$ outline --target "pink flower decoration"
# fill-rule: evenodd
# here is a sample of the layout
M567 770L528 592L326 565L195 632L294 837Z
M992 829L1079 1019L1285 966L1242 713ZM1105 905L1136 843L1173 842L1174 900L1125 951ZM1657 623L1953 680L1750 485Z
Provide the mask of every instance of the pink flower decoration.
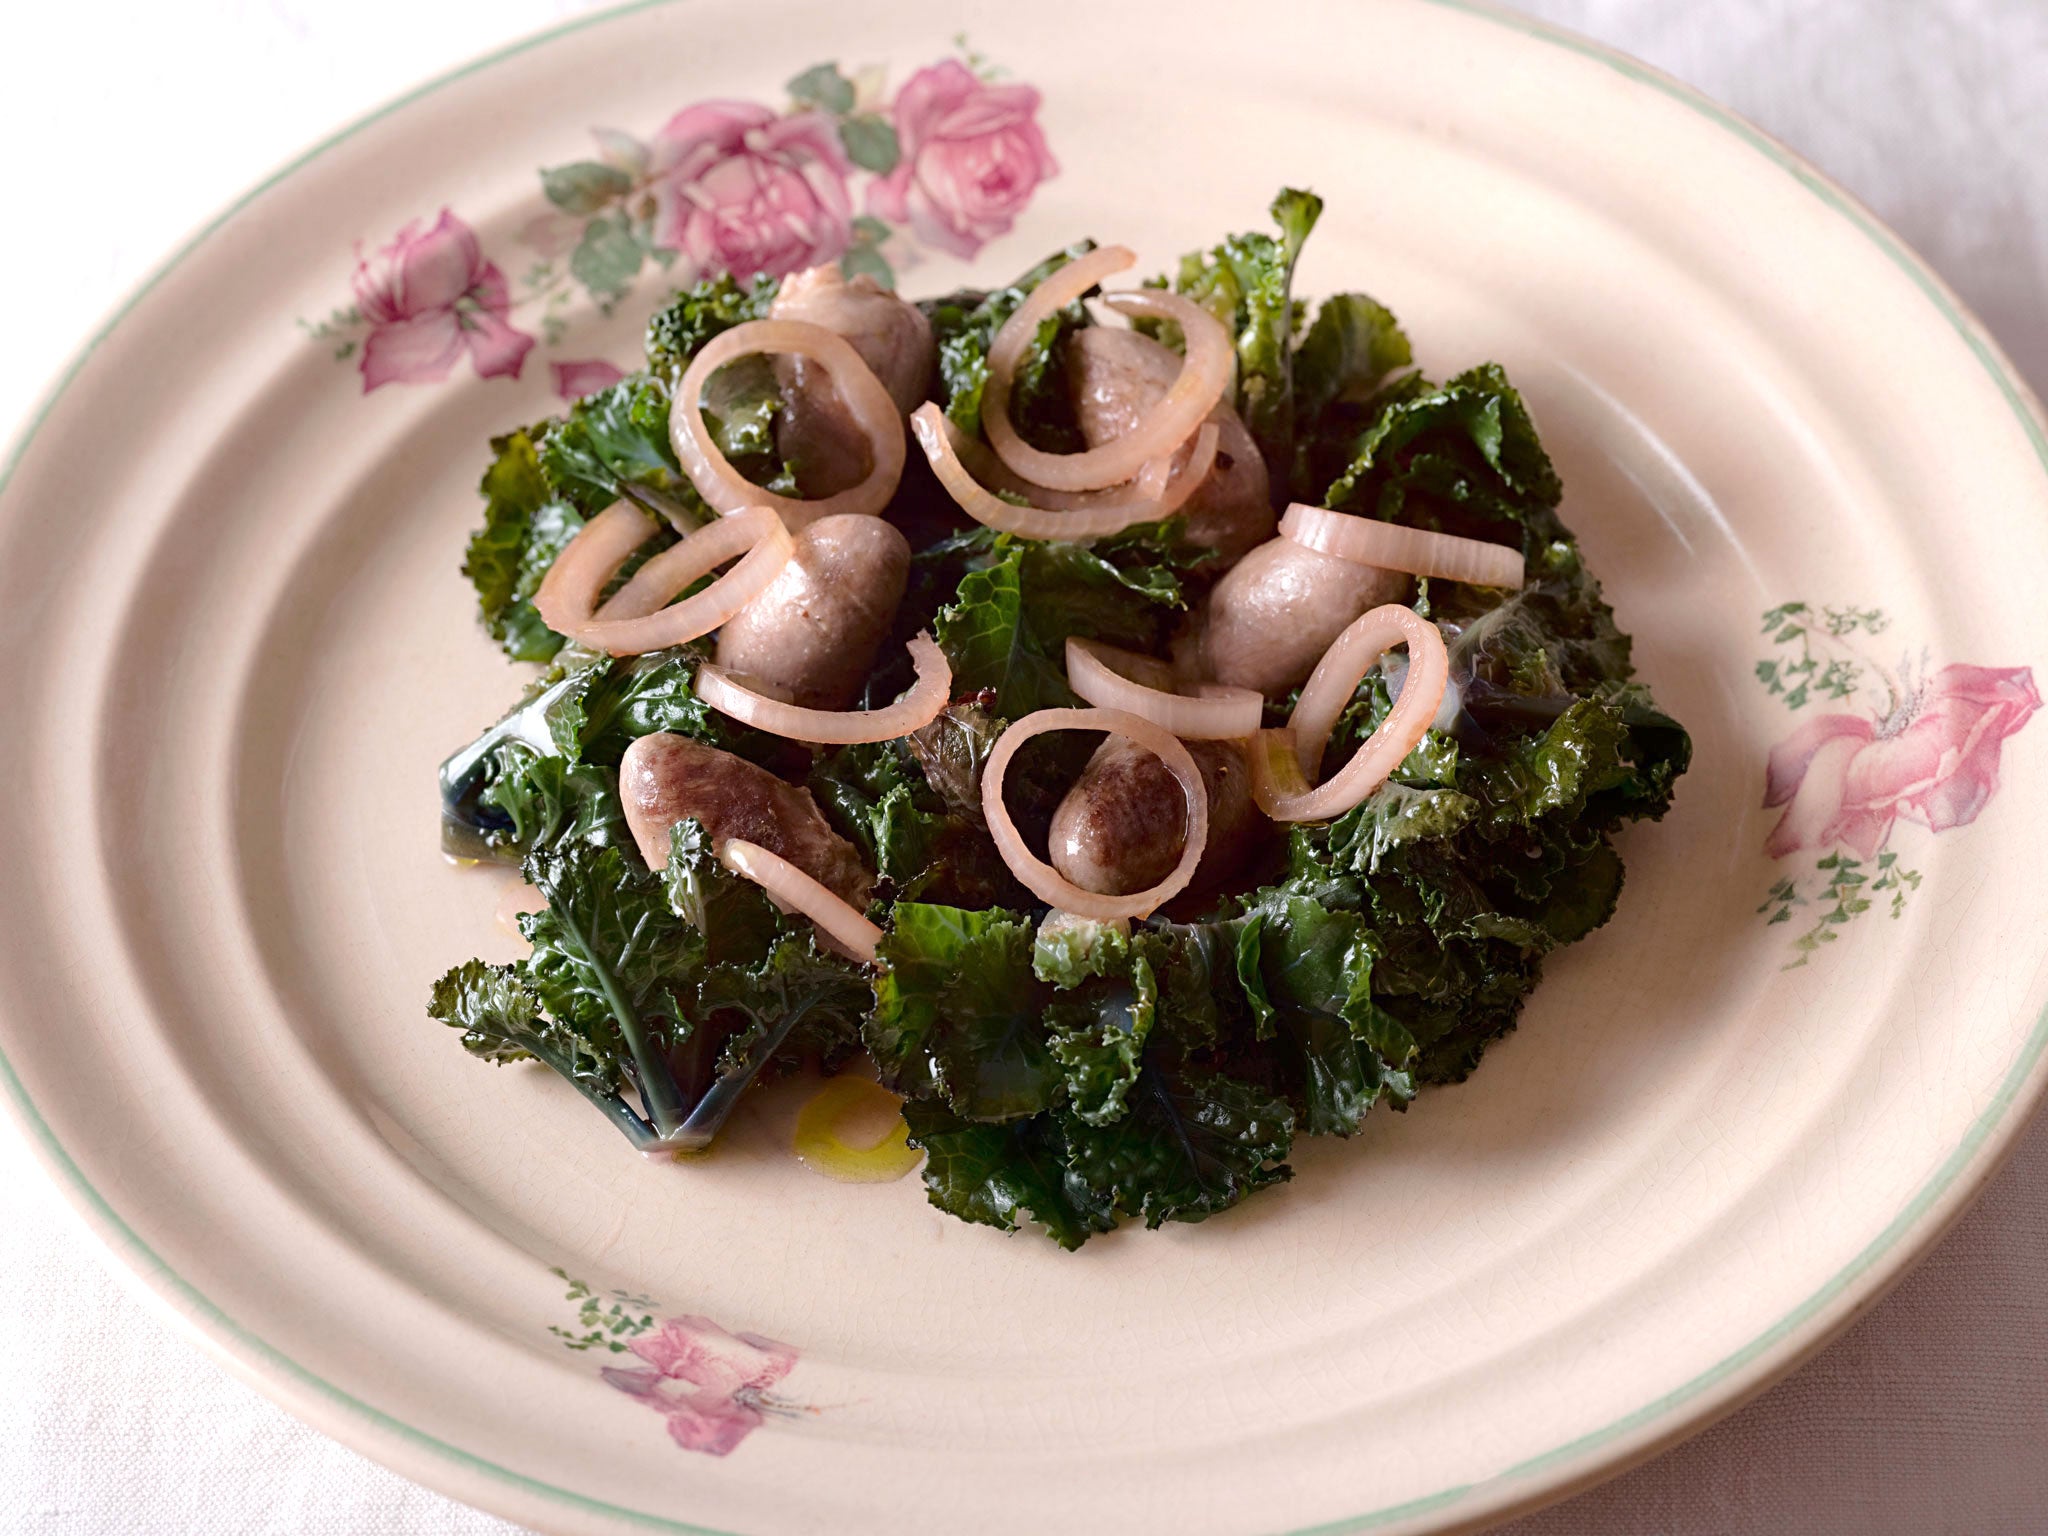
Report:
M517 376L535 339L506 323L511 306L505 278L497 266L484 260L474 231L444 207L432 228L422 231L419 220L408 224L369 260L360 260L352 279L358 307L370 327L360 364L365 393L392 382L435 382L445 378L466 349L479 377Z
M705 1317L687 1315L664 1320L658 1329L634 1341L629 1347L653 1369L603 1369L602 1376L613 1387L640 1399L664 1414L670 1435L680 1447L722 1457L730 1452L779 1405L765 1393L794 1367L798 1353L793 1347L750 1333L732 1334Z
M851 205L846 182L850 167L829 116L814 111L783 117L760 105L717 100L679 111L655 136L650 163L657 176L655 239L681 252L696 275L778 276L836 258L849 244Z
M1041 94L1026 84L989 84L952 59L913 74L898 93L892 113L902 159L888 176L869 185L867 201L870 212L891 223L909 223L922 241L969 258L987 241L1008 231L1041 182L1059 172L1036 121Z
M2002 742L2022 727L2042 703L2030 670L1951 665L1879 723L1849 713L1826 715L1809 721L1774 748L1768 763L1765 807L1787 807L1765 843L1770 857L1842 843L1864 859L1876 854L1900 816L1939 832L1972 822L1997 789Z
M599 359L554 363L550 365L556 393L564 400L574 400L611 386L625 377L624 372L609 362Z

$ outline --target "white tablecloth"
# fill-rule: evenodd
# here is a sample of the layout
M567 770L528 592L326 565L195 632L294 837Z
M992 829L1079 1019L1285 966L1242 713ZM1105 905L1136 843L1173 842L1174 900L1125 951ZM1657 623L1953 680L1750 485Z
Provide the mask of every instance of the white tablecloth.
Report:
M116 4L14 7L0 58L0 138L10 149L0 293L7 295L0 426L15 420L96 316L190 227L319 133L428 74L585 6L570 0L125 0ZM2048 1131L2038 1127L1984 1199L1930 1260L1862 1323L1793 1378L1695 1440L1610 1484L1507 1528L1518 1536L1745 1536L1784 1532L1885 1536L2048 1531ZM1529 9L1617 44L1703 87L1800 149L1859 193L1955 284L2043 393L2048 393L2048 10L2026 0L1538 0ZM514 1528L426 1493L323 1439L222 1374L105 1276L90 1241L9 1131L0 1134L0 1479L0 1531L72 1536L118 1533L313 1536L504 1536Z

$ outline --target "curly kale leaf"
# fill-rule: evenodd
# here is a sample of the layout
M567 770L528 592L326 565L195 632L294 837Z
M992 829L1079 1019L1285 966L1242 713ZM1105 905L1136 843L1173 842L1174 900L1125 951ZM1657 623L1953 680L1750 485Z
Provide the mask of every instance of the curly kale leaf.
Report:
M682 473L670 443L668 424L671 391L659 377L639 372L577 400L563 417L539 428L538 460L550 487L587 519L625 495L639 501L646 509L686 525L706 519L710 513Z
M1233 1206L1255 1190L1292 1177L1285 1162L1294 1132L1294 1115L1284 1100L1256 1086L1222 1075L1189 1072L1173 1075L1147 1064L1131 1091L1127 1112L1115 1122L1095 1127L1072 1116L1062 1117L1071 1174L1100 1200L1156 1228L1167 1220L1198 1221Z
M1287 466L1292 462L1296 412L1294 397L1293 340L1299 321L1299 308L1292 296L1293 273L1303 246L1322 213L1322 199L1311 192L1284 188L1270 208L1281 235L1247 233L1230 236L1213 249L1183 256L1174 288L1207 309L1233 335L1237 356L1237 407L1278 485L1284 483Z
M980 1121L1020 1118L1051 1107L1062 1088L1063 1074L1049 1047L1043 1016L1052 991L1032 975L1033 926L1030 920L1001 909L974 911L915 902L897 902L878 950L873 1007L863 1037L888 1086L913 1097L942 1096L957 1114Z
M1185 558L1176 535L1157 532L1094 548L1066 542L1022 540L983 531L959 538L927 558L964 558L966 566L953 603L940 611L933 630L953 669L956 693L993 692L996 712L1011 719L1041 708L1071 706L1077 701L1065 683L1065 641L1076 634L1143 651L1158 648L1173 615L1187 606L1181 571L1199 565L1199 558Z
M724 1023L728 1018L742 1021L724 1040L718 1064L719 1083L731 1097L766 1069L793 1071L814 1065L830 1072L858 1048L860 1024L872 999L865 969L847 958L822 950L810 934L787 934L777 939L765 959L754 965L722 962L709 966L697 988L699 1016Z
M1085 1124L1102 1127L1121 1118L1126 1110L1127 1097L1136 1080L1158 1007L1157 981L1143 953L1130 957L1128 982L1105 978L1072 993L1063 992L1048 1005L1044 1016L1051 1053L1063 1071L1069 1112Z
M490 782L479 796L480 803L502 814L511 825L500 837L519 850L559 848L575 842L603 846L630 844L613 769L539 753L517 740L504 742L496 751Z
M1033 1220L1066 1250L1078 1249L1090 1236L1115 1227L1112 1204L1087 1186L1069 1167L1066 1138L1054 1116L1042 1115L1001 1125L966 1121L938 1102L912 1099L903 1110L913 1145L925 1149L924 1181L931 1204L962 1220L1014 1231L1025 1216Z
M1324 299L1297 346L1291 363L1296 421L1314 424L1338 401L1363 401L1376 392L1390 375L1413 364L1410 342L1390 310L1365 294L1343 292Z
M629 861L619 848L575 844L561 850L530 852L524 867L527 877L549 903L547 909L521 918L521 928L534 950L524 965L530 984L548 1015L615 1058L623 1057L656 1131L665 1136L681 1127L685 1108L665 1051L689 1033L688 993L706 953L705 936L685 924L668 906L660 878Z
M982 435L981 405L988 374L987 353L995 334L1042 281L1070 261L1094 249L1093 241L1083 241L1053 254L1011 284L993 291L962 291L921 305L931 322L938 353L942 404L952 422L971 437ZM1078 299L1047 318L1020 362L1008 407L1012 425L1029 441L1051 452L1075 452L1084 447L1068 400L1063 338L1088 320Z
M523 429L492 440L493 459L478 486L486 502L484 522L468 543L462 570L476 590L481 618L489 633L515 661L547 661L565 643L541 619L531 600L548 566L582 524L582 515L558 499L542 473L532 433Z
M764 318L781 285L779 279L762 276L745 285L723 273L677 293L650 319L644 340L649 371L672 388L695 354L714 337L744 322Z
M710 835L696 818L687 818L672 827L670 853L664 868L655 879L666 900L666 909L697 935L704 954L722 963L751 965L766 957L783 925L778 911L759 886L727 870L716 855Z
M602 1047L570 1028L546 1018L523 965L494 966L470 959L437 980L429 1000L429 1015L463 1031L462 1044L472 1055L499 1065L529 1060L539 1061L565 1080L639 1146L652 1140L652 1130L622 1094L626 1079L616 1052Z
M1512 542L1531 554L1564 533L1555 513L1562 489L1525 406L1499 366L1488 364L1470 370L1439 386L1413 374L1386 388L1373 404L1368 426L1344 448L1347 461L1329 482L1321 504L1382 519L1495 542Z

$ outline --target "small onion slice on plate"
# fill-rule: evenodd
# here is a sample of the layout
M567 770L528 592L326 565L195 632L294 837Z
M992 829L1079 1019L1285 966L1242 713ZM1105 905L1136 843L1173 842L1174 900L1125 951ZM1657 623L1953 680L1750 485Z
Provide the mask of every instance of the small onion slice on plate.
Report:
M1188 886L1206 846L1208 831L1207 789L1192 755L1176 736L1144 717L1115 709L1044 709L1016 720L1000 735L983 770L982 807L992 837L1008 868L1027 889L1057 910L1096 920L1145 917ZM1030 852L1003 801L1002 786L1009 763L1019 748L1036 735L1062 730L1100 731L1127 738L1158 756L1180 784L1186 799L1186 836L1180 860L1164 880L1145 890L1117 897L1080 888Z
M1290 505L1279 525L1280 534L1313 551L1357 563L1419 576L1503 588L1520 588L1525 580L1524 556L1519 548L1404 526L1297 502Z
M800 868L762 846L741 839L729 839L719 851L720 860L731 870L761 887L783 910L799 911L854 958L872 964L883 931L849 903Z
M1156 485L1164 459L1152 461L1129 489L1113 499L1067 511L1011 504L977 482L965 467L952 434L953 429L936 404L929 401L912 414L911 425L938 479L961 509L983 525L1024 538L1084 542L1106 537L1135 525L1164 519L1178 510L1200 486L1214 464L1219 438L1217 427L1204 423L1196 433L1190 454L1180 468L1164 476L1164 485Z
M1263 696L1249 689L1218 687L1203 697L1189 697L1170 688L1171 670L1166 664L1088 639L1068 637L1065 656L1069 687L1090 705L1138 714L1183 740L1235 740L1249 737L1261 727ZM1132 673L1150 676L1152 683L1139 681Z
M621 564L657 530L656 521L637 508L620 501L590 521L557 556L534 595L535 606L549 627L588 646L616 656L634 655L682 644L713 631L767 588L790 558L794 547L784 522L767 507L747 508L704 526L649 560L600 608L598 596ZM721 564L741 556L739 563L703 590L669 606L673 598Z
M1144 466L1187 439L1221 399L1230 382L1236 357L1229 332L1201 307L1174 295L1148 290L1105 296L1106 305L1179 322L1186 338L1186 355L1173 386L1126 434L1077 454L1048 453L1025 443L1009 420L1009 400L1015 373L1043 321L1111 273L1130 267L1136 258L1126 247L1108 246L1076 259L1045 278L996 334L990 345L982 411L984 432L997 455L1015 473L1034 484L1060 491L1084 491L1111 486L1135 477Z
M843 513L881 514L898 487L906 456L901 416L889 392L850 343L840 335L814 323L792 320L759 320L742 323L712 339L695 356L677 386L669 416L670 438L686 474L707 503L723 514L757 504L774 508L794 530L825 516ZM741 477L713 440L701 410L701 394L713 374L727 363L752 354L804 356L822 365L836 393L869 441L873 467L861 484L819 499L790 498L771 492Z
M763 731L809 743L838 745L892 740L926 725L943 711L950 695L952 673L942 650L928 634L919 634L907 644L916 674L912 688L888 706L872 710L827 711L805 708L760 694L735 681L729 673L712 663L699 666L694 686L695 694L708 706Z
M1277 822L1325 820L1352 809L1380 786L1425 736L1442 700L1448 679L1448 656L1436 626L1404 606L1390 604L1371 610L1338 635L1304 686L1287 729L1259 731L1251 755L1253 797L1260 809ZM1345 766L1327 782L1311 787L1306 775L1317 770L1335 722L1369 670L1389 648L1406 642L1410 661L1393 708Z

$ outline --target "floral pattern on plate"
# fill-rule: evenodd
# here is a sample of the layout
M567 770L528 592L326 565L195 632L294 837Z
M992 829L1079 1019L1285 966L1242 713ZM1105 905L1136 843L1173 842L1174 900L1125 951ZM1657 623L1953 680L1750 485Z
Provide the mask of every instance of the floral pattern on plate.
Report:
M797 1418L820 1410L781 1397L770 1390L790 1374L800 1358L797 1348L750 1332L733 1333L706 1317L688 1314L662 1317L653 1299L619 1290L600 1294L559 1268L551 1271L567 1284L566 1299L579 1307L574 1327L550 1326L567 1349L635 1355L641 1365L600 1367L604 1382L663 1414L670 1437L683 1449L724 1457L770 1417Z
M1937 834L1972 823L1997 792L2003 743L2026 725L2042 703L2030 669L1953 664L1934 669L1927 652L1903 652L1894 666L1877 659L1875 641L1892 627L1883 609L1811 605L1794 600L1765 612L1761 627L1775 654L1756 663L1755 674L1768 692L1796 714L1825 701L1854 706L1810 716L1777 743L1768 760L1763 806L1782 811L1766 838L1764 852L1776 861L1812 854L1812 864L1778 880L1758 910L1770 924L1801 923L1788 969L1802 966L1849 921L1881 904L1898 919L1923 876L1888 845L1902 820Z
M594 130L595 155L541 171L547 210L526 221L518 236L529 255L514 283L483 253L476 231L446 206L432 223L414 220L368 254L358 244L352 303L301 327L341 362L355 362L366 393L391 383L440 383L466 355L479 378L517 378L534 345L559 345L578 294L606 314L651 271L678 287L721 274L777 276L836 259L849 276L865 274L888 286L928 248L967 258L1012 228L1041 183L1059 172L1037 120L1041 94L966 48L961 55L918 69L890 98L879 66L847 75L834 63L816 65L789 80L787 107L714 99L684 107L646 139L610 127ZM611 362L583 358L551 364L557 394L571 400L620 376Z

